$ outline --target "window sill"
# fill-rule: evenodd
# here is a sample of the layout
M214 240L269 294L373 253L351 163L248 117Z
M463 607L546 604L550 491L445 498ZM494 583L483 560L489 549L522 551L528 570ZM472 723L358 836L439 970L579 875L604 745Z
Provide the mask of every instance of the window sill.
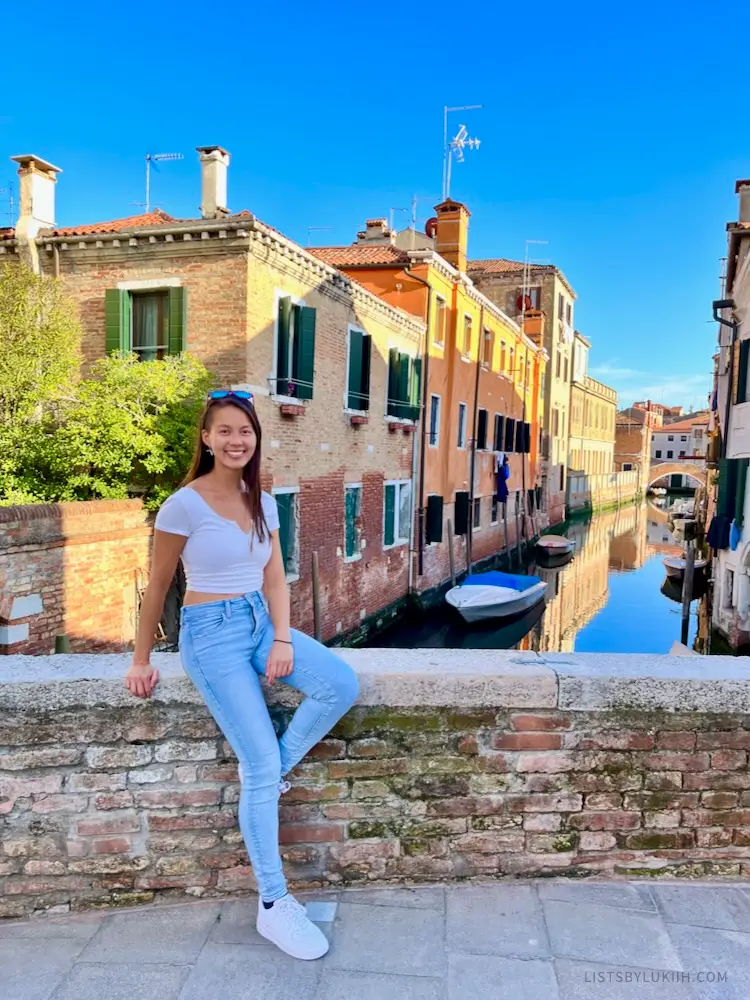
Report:
M361 553L353 556L345 556L343 560L345 564L355 563L361 561L362 557Z
M384 544L383 547L383 551L390 551L398 548L402 548L408 545L409 541L408 539L402 539L388 545Z
M368 414L351 412L349 415L349 421L351 425L355 427L362 426L369 424L369 418Z
M470 355L469 355L462 353L460 359L461 361L465 363L470 364L472 360Z
M294 583L300 580L300 576L298 572L296 573L286 574L285 579L288 584Z
M283 417L299 417L305 415L305 406L298 402L295 403L283 402L280 405L280 412Z

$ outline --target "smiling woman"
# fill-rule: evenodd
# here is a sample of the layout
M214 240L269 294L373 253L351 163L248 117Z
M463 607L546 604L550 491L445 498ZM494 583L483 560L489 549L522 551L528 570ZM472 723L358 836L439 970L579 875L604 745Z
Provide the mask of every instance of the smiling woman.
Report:
M328 941L287 891L278 846L278 799L290 786L283 779L354 703L358 689L355 673L326 647L290 628L290 602L279 536L280 519L275 499L260 489L261 428L250 393L219 390L209 394L202 415L192 464L183 486L166 501L156 518L151 573L141 612L141 622L126 685L135 696L149 698L160 678L150 662L151 641L179 560L184 565L187 587L181 615L180 650L184 667L238 757L242 784L238 818L261 894L257 923L258 932L291 956L302 959L318 959L328 950ZM262 675L272 684L278 678L306 695L280 739L276 735L259 682Z

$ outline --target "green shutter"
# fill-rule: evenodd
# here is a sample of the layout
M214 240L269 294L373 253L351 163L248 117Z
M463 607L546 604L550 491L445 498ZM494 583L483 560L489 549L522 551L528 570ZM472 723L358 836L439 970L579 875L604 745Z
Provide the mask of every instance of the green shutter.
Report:
M737 384L736 402L740 403L748 401L747 381L748 379L748 363L750 352L750 340L744 340L740 342L739 359L739 368Z
M422 362L421 359L413 359L411 366L411 372L409 396L409 404L408 418L416 422L419 419L421 407Z
M358 513L357 509L359 492L358 489L347 489L345 495L345 554L346 558L351 558L357 554L356 549L356 520Z
M276 381L275 392L280 395L288 395L289 389L286 380L290 375L289 354L289 343L292 309L291 298L285 297L279 300L278 309L277 353L276 362Z
M371 362L372 340L371 335L364 335L362 339L362 359L361 382L362 404L359 409L365 410L369 410L370 400L370 382Z
M291 521L291 512L292 494L289 493L275 494L278 510L280 526L279 527L279 537L283 563L286 571L288 555Z
M398 399L398 410L396 415L403 419L409 417L410 403L410 389L411 359L408 355L399 354L399 373L397 399Z
M736 527L741 531L744 525L744 504L749 460L745 458L735 460L737 464L737 472L735 494L735 505L734 518Z
M105 348L107 354L130 351L130 293L124 290L116 289L106 289L105 294Z
M383 542L386 546L394 544L395 538L394 521L395 523L396 495L396 489L395 485L386 485L384 499L384 531Z
M366 408L363 402L362 394L363 356L363 334L357 330L351 330L349 337L349 357L347 406L351 409L362 410Z
M716 513L730 520L733 519L736 487L735 462L730 459L721 459L719 465L719 487Z
M185 350L186 318L186 298L185 289L179 287L169 288L168 351L169 355L179 355Z
M316 319L316 309L309 307L300 307L299 312L299 327L296 338L295 347L295 360L296 396L301 399L313 399Z
M399 359L400 357L398 349L392 348L389 352L388 388L387 399L387 416L399 416L398 397L399 378L400 368Z

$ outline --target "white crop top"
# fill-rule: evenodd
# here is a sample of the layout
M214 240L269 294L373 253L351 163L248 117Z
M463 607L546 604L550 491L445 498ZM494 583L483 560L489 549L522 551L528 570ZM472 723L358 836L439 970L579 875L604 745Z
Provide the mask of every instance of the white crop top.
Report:
M263 571L271 556L271 541L268 537L261 541L254 530L249 533L244 532L236 522L222 517L216 513L197 491L189 487L183 487L170 496L160 509L155 520L155 529L188 538L181 555L185 572L187 590L200 593L243 594L260 591L263 583ZM273 531L279 528L278 506L272 495L262 492L261 503L268 530Z

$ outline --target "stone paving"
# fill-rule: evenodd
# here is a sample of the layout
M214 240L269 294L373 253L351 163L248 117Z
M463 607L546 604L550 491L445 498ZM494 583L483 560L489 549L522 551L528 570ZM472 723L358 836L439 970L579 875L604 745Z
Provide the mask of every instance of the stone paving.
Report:
M357 1000L744 1000L750 997L750 887L713 882L537 881L349 890L300 896L332 942L328 955L318 962L292 961L254 932L255 900L209 901L0 923L0 997L4 1000Z

